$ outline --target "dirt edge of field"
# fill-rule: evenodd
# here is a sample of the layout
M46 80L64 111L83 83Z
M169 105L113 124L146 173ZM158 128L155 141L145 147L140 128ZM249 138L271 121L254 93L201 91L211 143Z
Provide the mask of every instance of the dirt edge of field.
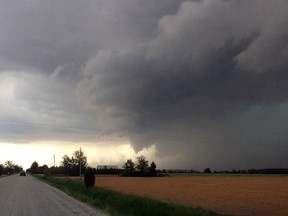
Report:
M120 177L96 176L96 186L111 189L117 191L138 195L166 202L170 202L191 207L199 207L212 210L221 213L238 216L242 215L249 216L261 216L265 215L284 216L288 216L288 176L179 176L151 178Z

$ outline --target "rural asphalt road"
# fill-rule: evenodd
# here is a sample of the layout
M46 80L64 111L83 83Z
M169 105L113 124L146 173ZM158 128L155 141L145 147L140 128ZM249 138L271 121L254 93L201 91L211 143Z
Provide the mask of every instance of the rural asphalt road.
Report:
M106 214L82 203L67 195L61 191L42 182L29 175L25 176L14 175L11 176L0 178L0 215L3 216L71 216L75 215L80 216L105 216Z

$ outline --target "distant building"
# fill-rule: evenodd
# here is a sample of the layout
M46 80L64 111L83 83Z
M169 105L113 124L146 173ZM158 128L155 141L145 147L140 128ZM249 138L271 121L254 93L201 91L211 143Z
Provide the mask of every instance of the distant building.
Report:
M116 165L97 165L97 169L118 169L118 166Z

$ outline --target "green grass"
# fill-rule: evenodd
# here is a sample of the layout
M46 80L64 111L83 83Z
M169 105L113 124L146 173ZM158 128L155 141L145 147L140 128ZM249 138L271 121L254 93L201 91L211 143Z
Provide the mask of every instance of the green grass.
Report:
M198 208L190 208L162 202L149 199L132 195L125 194L101 188L96 187L92 187L87 189L81 180L62 179L40 175L36 176L36 177L42 180L72 196L75 198L92 206L103 210L107 212L112 216L159 216L163 215L168 216L175 216L173 215L182 216L219 216L221 215L214 212ZM97 185L97 178L96 183Z

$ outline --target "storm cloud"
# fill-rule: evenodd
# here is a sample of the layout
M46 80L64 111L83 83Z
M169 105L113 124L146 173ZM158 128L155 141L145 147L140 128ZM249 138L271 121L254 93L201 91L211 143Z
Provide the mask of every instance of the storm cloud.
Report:
M2 87L6 92L1 98L7 102L0 109L2 121L35 124L39 134L32 136L30 130L17 127L26 138L33 140L83 140L91 142L101 133L102 139L126 138L137 151L154 146L157 150L157 157L165 162L164 167L198 168L207 166L215 168L287 167L287 147L288 65L288 3L284 0L268 1L270 0L238 1L234 0L170 1L121 0L117 1L63 1L59 3L31 1L20 5L12 2L2 3L1 9L0 61L1 77L10 80L11 85L0 81ZM81 128L90 135L86 136L78 132L66 134L67 128ZM7 123L2 129L4 137L14 138ZM37 125L51 125L44 133ZM13 95L9 98L9 90L13 89Z

